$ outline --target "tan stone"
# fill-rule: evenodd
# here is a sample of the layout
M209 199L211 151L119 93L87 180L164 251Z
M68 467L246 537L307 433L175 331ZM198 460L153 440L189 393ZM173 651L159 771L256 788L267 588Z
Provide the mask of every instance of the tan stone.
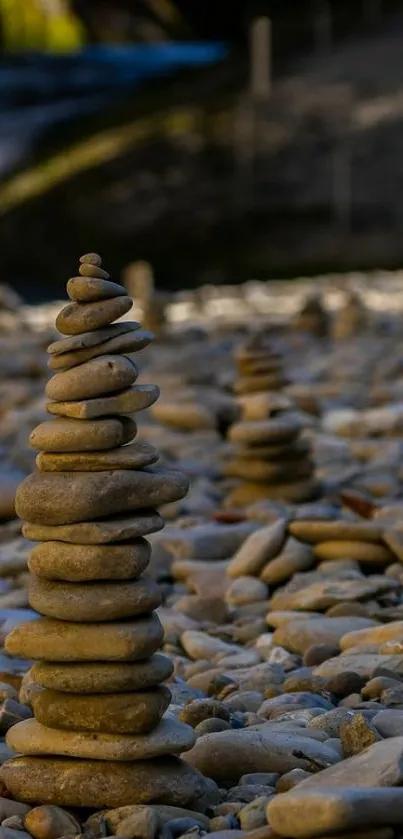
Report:
M89 733L72 730L59 730L45 726L33 718L13 726L8 733L7 743L16 753L24 755L53 755L100 760L130 761L154 758L162 755L179 754L193 747L196 739L193 729L189 726L170 719L162 719L152 731L137 735L96 732Z
M81 419L89 419L117 414L133 413L148 408L159 398L159 388L155 385L143 385L135 385L119 394L115 395L74 402L53 402L47 403L46 408L48 412L55 415Z
M161 606L161 594L159 586L152 580L143 578L131 581L71 582L50 581L32 575L29 588L29 601L32 608L44 616L61 620L87 623L120 620L146 614Z
M318 496L320 489L320 484L313 478L311 479L301 480L293 483L269 485L262 483L245 482L230 493L225 500L225 506L229 508L240 506L246 506L260 500L277 499L294 503L301 503L305 501L312 500Z
M81 267L80 272L81 276L77 276L70 279L67 284L66 290L70 299L76 302L92 302L122 296L127 296L127 292L125 288L114 282L108 281L108 277L100 277L94 274L90 275L87 274L84 280ZM102 273L107 274L107 272Z
M248 460L239 459L235 458L228 463L225 468L226 475L252 481L270 483L286 482L290 479L294 481L295 479L309 477L313 471L313 463L307 458L294 461L288 461L283 463L280 461L271 463L263 461L257 458L252 454Z
M281 462L285 465L290 461L299 461L311 452L311 448L308 442L302 439L295 439L292 443L257 446L237 446L236 451L236 457L243 460L249 460L252 458L258 460Z
M106 395L130 387L138 377L138 370L132 361L124 356L112 355L105 355L78 365L69 370L57 373L47 382L45 389L46 397L54 400L69 401L93 398Z
M58 525L95 520L108 515L162 505L183 498L188 490L188 479L179 472L161 470L157 472L149 471L109 471L93 473L87 472L33 473L20 484L16 494L16 510L19 517L35 524Z
M238 394L247 394L264 390L280 390L288 384L288 380L280 373L259 373L255 375L244 375L237 380L234 385L234 391Z
M261 572L260 579L270 585L278 584L286 581L296 573L305 571L312 567L314 561L311 548L291 537L289 537L279 555L268 562Z
M81 831L80 825L72 815L59 807L50 805L42 805L32 809L25 817L24 822L24 826L35 839L58 839L58 837L73 836L77 836Z
M387 564L394 561L394 556L385 546L371 542L347 540L332 540L317 543L314 548L314 554L316 558L323 560L328 560L350 558L364 563L379 564Z
M374 628L363 629L356 631L352 631L344 634L340 641L340 648L343 650L370 644L380 645L391 640L401 640L403 637L403 621L394 621L387 624L373 627Z
M89 581L102 580L136 579L144 572L149 562L151 551L151 546L146 540L141 538L131 543L108 545L72 545L67 543L50 541L41 543L32 550L28 559L28 566L31 572L47 580L64 580L72 583Z
M110 450L106 452L89 452L83 453L79 452L65 453L41 452L35 460L39 471L52 472L72 471L83 472L95 471L99 472L114 469L128 470L139 469L151 465L157 461L159 456L155 448L146 443L136 442L130 445Z
M32 431L29 440L30 446L35 449L50 452L82 452L87 451L93 453L100 450L107 450L127 443L133 439L137 430L136 423L129 417L111 417L100 420L89 420L84 423L75 419L54 419L43 422Z
M119 334L94 346L84 349L61 353L51 356L48 362L48 367L53 370L65 369L69 369L88 361L109 354L123 353L124 354L138 352L150 344L154 339L154 333L136 327L133 331L126 330L123 334ZM99 334L96 332L87 334Z
M97 661L89 663L52 663L41 661L34 664L30 671L32 678L37 684L49 689L81 694L120 692L125 692L152 687L159 684L167 679L172 675L173 669L171 659L158 653L143 661L133 662L101 662Z
M289 398L280 393L274 392L264 392L264 391L239 397L238 402L242 411L242 419L245 421L254 420L265 420L275 411L292 408L292 403Z
M82 624L43 618L22 623L11 630L6 639L5 648L9 654L28 659L60 662L117 661L136 661L144 659L153 654L161 645L163 638L163 628L156 614L130 621L90 624Z
M163 685L147 690L127 693L82 695L45 689L37 693L33 698L33 704L35 719L45 726L64 730L129 734L144 734L154 729L169 706L171 694L167 686Z
M245 421L236 423L230 428L229 435L230 441L236 443L247 444L251 446L269 443L274 443L289 442L297 436L301 429L301 423L294 418L288 419L281 417L282 418L257 421Z
M164 522L160 515L154 510L145 510L139 513L132 513L129 517L119 516L112 516L99 521L85 522L67 525L53 526L24 523L22 530L25 538L35 541L59 541L72 544L87 545L107 544L114 542L125 542L160 530L164 527Z
M108 340L113 339L125 333L137 330L141 328L141 324L136 321L124 321L109 325L105 328L79 334L62 338L52 343L48 346L47 351L50 355L65 354L100 345Z
M340 541L351 541L381 543L382 539L382 528L374 523L365 521L352 522L339 520L335 521L307 520L296 520L289 523L289 530L291 534L302 541L314 544L319 542Z
M90 252L83 255L79 258L79 264L87 264L100 267L102 266L102 259L100 255L94 252Z
M110 276L108 272L104 270L101 266L88 263L81 263L80 259L79 273L80 277L89 278L95 278L99 279L108 280ZM114 295L106 295L109 297Z
M157 803L184 806L196 802L207 790L207 783L202 775L178 759L168 757L150 761L122 762L87 760L60 758L52 760L27 756L15 758L0 767L0 777L15 800L36 804L39 800L47 804L55 803L61 806L97 808L117 807L129 804Z
M132 300L128 297L118 297L90 303L71 303L64 307L56 318L56 327L62 334L71 335L75 335L83 332L90 331L105 327L125 314L132 308Z

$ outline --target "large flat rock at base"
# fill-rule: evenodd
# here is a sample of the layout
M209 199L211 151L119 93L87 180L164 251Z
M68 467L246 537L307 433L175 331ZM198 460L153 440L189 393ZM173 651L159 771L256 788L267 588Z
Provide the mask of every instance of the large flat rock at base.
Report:
M130 543L114 545L71 545L67 543L50 541L41 543L32 550L28 558L28 566L31 572L45 580L62 580L72 582L80 582L102 580L137 579L145 570L149 562L152 548L147 540L141 538Z
M338 833L343 834L351 830L379 825L403 825L403 789L355 788L312 790L301 791L299 784L296 790L284 795L277 795L269 804L267 810L270 825L278 834L295 839L310 839L314 837L323 837L327 833Z
M173 667L171 659L164 655L157 653L148 659L137 662L92 662L87 664L73 663L50 663L42 661L35 664L31 670L32 679L38 684L46 688L77 694L85 694L119 692L123 692L152 687L166 680L172 675Z
M126 517L118 516L111 516L99 521L77 523L66 525L40 525L27 522L23 526L22 531L25 538L35 541L57 541L81 545L89 545L108 544L114 542L124 542L162 530L164 526L164 520L155 510L147 509Z
M29 600L31 607L44 616L57 619L84 623L126 619L150 613L161 605L161 590L153 580L145 578L129 581L109 581L77 583L73 582L49 581L32 574L29 587Z
M85 624L54 620L49 618L41 618L21 624L11 631L7 637L5 647L8 654L27 659L62 662L127 661L137 661L142 660L153 654L161 645L163 638L163 628L157 616L153 614L148 617L130 621L110 623L97 623Z
M232 730L209 734L199 737L194 747L184 756L185 760L208 777L213 778L219 785L227 786L237 782L242 775L255 772L276 772L283 774L295 768L300 768L312 772L316 772L338 761L340 757L324 743L318 742L307 737L286 733L272 733L269 725L261 725L258 730Z
M188 479L179 472L160 470L154 471L149 470L137 471L107 471L92 473L87 472L33 473L20 484L16 496L16 510L19 517L35 524L58 525L91 521L106 516L144 508L155 507L181 499L186 495L189 485Z
M359 787L391 787L403 785L403 736L390 738L374 744L358 754L324 770L318 774L301 782L297 787L301 791L306 788L335 788L352 786Z
M0 777L13 797L18 801L29 803L54 804L67 807L85 807L94 809L115 808L131 804L142 804L157 803L178 806L195 805L212 787L201 774L180 760L174 757L151 761L121 762L55 758L39 758L27 756L8 761L0 768Z
M16 753L24 755L52 755L100 760L129 761L154 758L163 755L180 754L193 746L196 738L193 729L189 726L171 719L163 719L154 730L144 735L122 735L99 733L87 733L72 731L62 731L44 726L35 719L30 719L14 725L7 734L7 743Z

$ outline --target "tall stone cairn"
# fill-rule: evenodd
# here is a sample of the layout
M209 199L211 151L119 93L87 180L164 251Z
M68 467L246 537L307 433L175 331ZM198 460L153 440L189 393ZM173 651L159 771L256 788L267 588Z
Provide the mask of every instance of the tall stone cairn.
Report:
M284 372L282 355L274 352L263 334L258 334L238 348L235 356L238 374L234 389L238 396L241 414L240 420L231 426L228 436L234 447L233 455L226 465L226 476L240 479L241 483L230 492L226 499L226 507L243 506L264 499L273 499L296 503L312 499L318 495L319 487L314 477L314 467L309 443L301 438L302 424L294 405L281 390L288 382Z
M145 348L154 337L136 322L112 322L128 312L133 304L123 287L110 281L98 255L88 254L80 258L79 275L67 282L69 301L58 316L55 324L64 337L49 346L49 366L54 373L46 385L47 411L55 417L39 425L31 434L30 443L37 451L37 471L25 479L17 491L16 510L24 521L23 535L39 544L30 553L30 604L42 617L15 627L6 640L6 652L36 662L31 670L34 717L12 727L7 741L19 756L3 764L0 776L15 799L23 801L100 808L154 802L183 806L201 800L209 786L203 776L176 756L194 745L193 729L165 716L172 695L164 683L172 674L172 661L157 652L163 640L163 627L154 611L161 603L159 587L144 574L150 559L150 543L143 537L164 527L156 507L185 497L188 481L178 472L163 471L154 466L159 456L152 446L135 441L136 423L128 415L152 405L160 393L155 385L134 385L139 372L128 354Z

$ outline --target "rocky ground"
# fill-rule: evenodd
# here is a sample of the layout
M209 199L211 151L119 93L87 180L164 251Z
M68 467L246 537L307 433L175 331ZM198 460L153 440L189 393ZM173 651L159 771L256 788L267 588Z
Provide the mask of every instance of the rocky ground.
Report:
M150 572L161 586L165 600L158 613L165 630L164 652L171 657L175 671L168 684L173 698L166 715L190 724L197 740L184 759L218 784L205 799L201 812L171 807L159 802L98 812L69 812L51 805L32 807L13 801L4 785L0 791L0 839L57 839L65 836L188 839L208 834L218 839L257 839L329 837L403 838L403 344L401 276L376 274L348 278L359 289L363 304L357 317L343 307L342 281L337 276L293 283L250 284L236 289L204 289L172 298L164 337L140 356L141 381L159 384L162 398L139 421L139 437L157 446L162 462L188 474L192 485L186 499L163 508L166 529L152 536L153 550ZM29 608L27 558L33 544L23 538L12 508L16 485L34 468L35 453L27 445L31 429L46 418L44 388L48 375L46 347L56 334L52 324L59 305L28 309L5 287L1 289L0 380L0 628L2 643L10 629L36 614ZM312 447L321 496L303 505L264 500L233 508L227 501L237 481L225 473L234 450L227 431L239 416L234 352L249 331L263 325L283 359L289 382L281 394L295 403L305 438ZM29 663L0 653L0 763L13 754L5 736L15 723L32 715ZM321 293L325 308L323 336L313 336L310 321L294 318L304 296L315 289Z

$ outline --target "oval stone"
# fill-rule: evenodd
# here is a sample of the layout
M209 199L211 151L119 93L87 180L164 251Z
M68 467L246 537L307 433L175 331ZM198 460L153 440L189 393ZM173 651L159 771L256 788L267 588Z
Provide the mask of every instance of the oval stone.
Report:
M31 433L29 440L30 445L33 449L51 452L93 452L117 447L129 442L135 437L137 430L136 423L129 417L107 417L100 420L89 420L84 423L79 420L67 418L55 418L39 424Z
M144 539L140 538L132 543L113 545L72 545L67 543L54 541L43 542L36 546L31 552L28 559L28 566L31 572L46 580L64 580L70 582L79 582L103 580L136 579L142 574L148 565L151 553L151 545Z
M92 302L122 296L127 296L127 292L124 287L107 279L108 275L104 271L105 277L99 277L94 274L84 276L77 276L70 279L67 284L66 290L70 299L76 302Z
M69 401L92 398L123 390L133 384L138 376L138 371L134 363L124 356L106 355L91 360L54 375L46 384L45 391L46 398L62 401Z
M41 661L34 664L30 672L32 679L38 684L45 688L72 693L85 694L119 692L124 692L152 687L159 684L169 678L173 672L173 665L171 659L158 653L143 661L133 662L101 662L97 661L89 663L52 663Z
M62 334L71 335L76 335L84 332L96 330L105 327L125 314L131 309L133 304L130 297L118 297L90 303L79 303L73 302L64 307L56 318L56 327Z
M93 622L121 620L149 613L161 605L161 595L159 586L152 580L147 579L119 582L114 581L78 583L53 581L42 579L33 575L29 587L29 601L32 608L44 616L64 621Z
M146 443L136 442L130 445L109 450L105 452L81 452L65 453L43 452L37 456L36 463L39 471L51 472L72 471L103 471L111 469L138 469L155 463L159 456L155 448Z

